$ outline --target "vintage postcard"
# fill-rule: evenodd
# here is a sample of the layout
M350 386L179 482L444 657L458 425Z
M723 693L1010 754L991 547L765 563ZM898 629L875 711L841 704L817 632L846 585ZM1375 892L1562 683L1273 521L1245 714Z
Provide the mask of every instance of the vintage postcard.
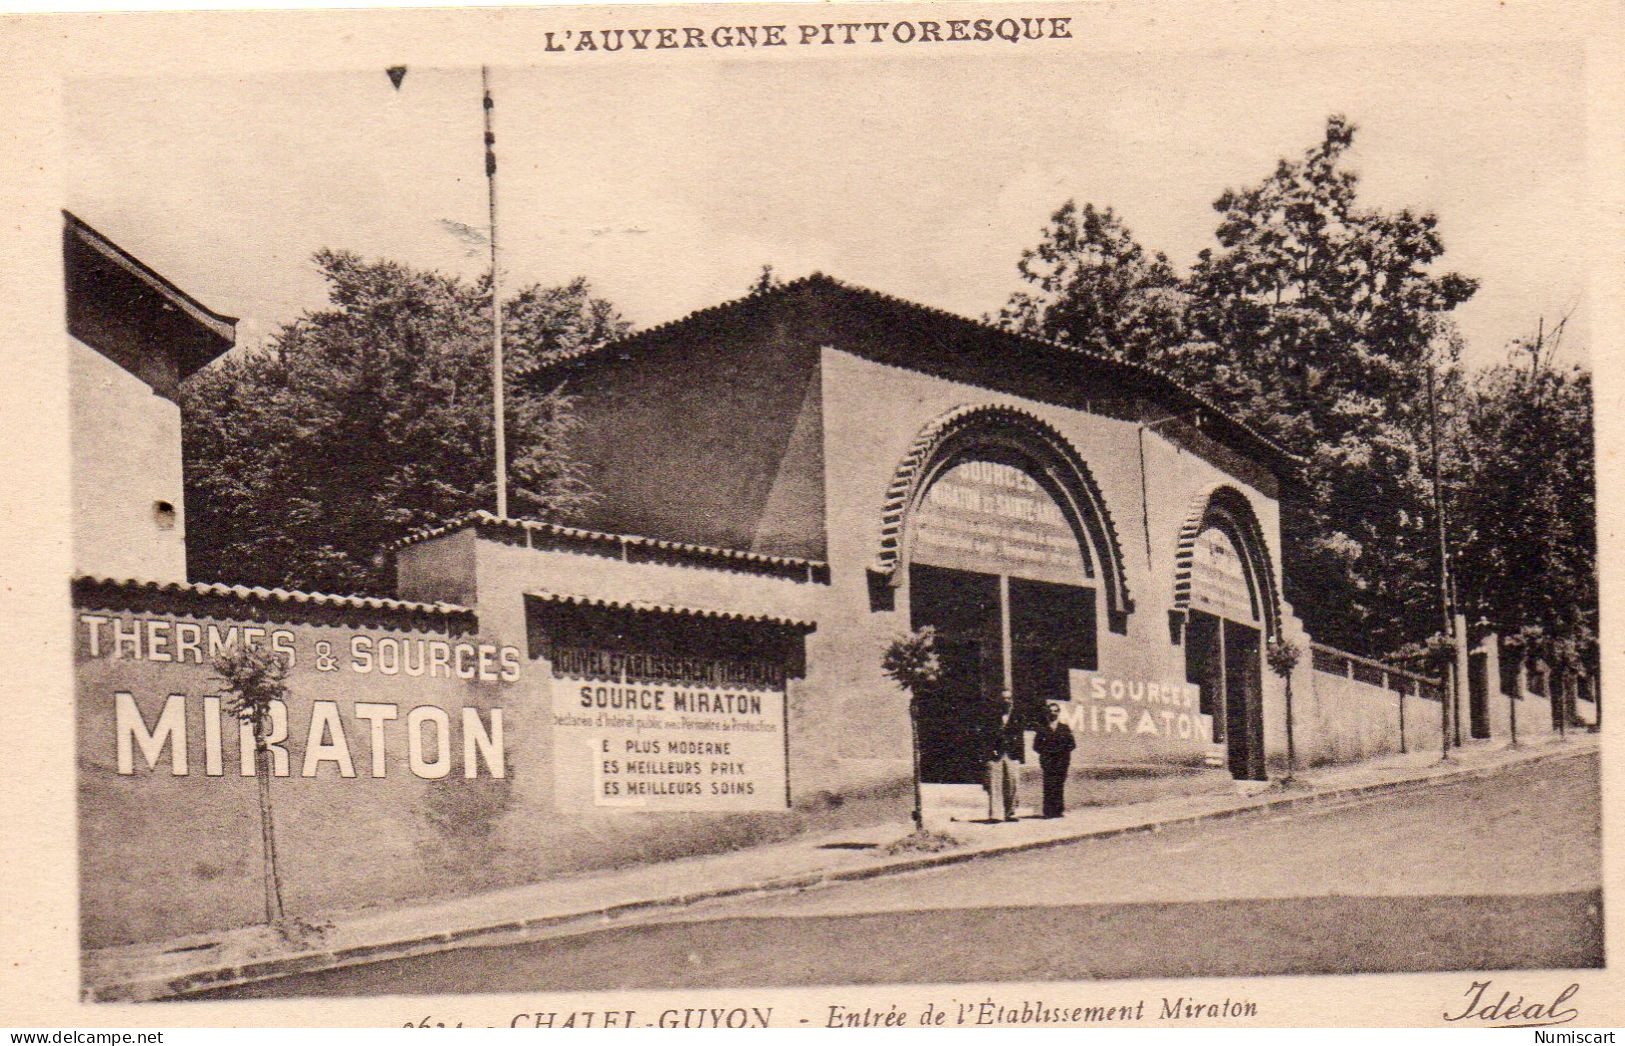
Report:
M1536 1029L1547 1043L1622 1020L1615 837L1621 782L1603 768L1618 734L1607 691L1622 669L1607 594L1620 305L1619 34L1612 6L941 3L10 16L5 23L9 253L7 610L13 655L6 849L29 866L3 888L17 958L0 1023L27 1026L967 1027L1214 1028L1375 1025Z

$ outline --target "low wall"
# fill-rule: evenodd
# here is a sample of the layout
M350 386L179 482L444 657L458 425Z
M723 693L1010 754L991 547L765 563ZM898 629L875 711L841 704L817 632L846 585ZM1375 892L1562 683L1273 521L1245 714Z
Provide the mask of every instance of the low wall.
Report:
M1436 684L1417 675L1315 644L1311 672L1295 674L1295 679L1308 678L1308 698L1299 700L1297 741L1300 758L1309 766L1359 760L1393 753L1441 748L1442 711ZM1515 732L1519 742L1538 742L1556 736L1552 700L1538 692L1539 679L1518 670L1515 696L1504 693L1496 639L1491 635L1470 653L1483 661L1475 686L1486 686L1488 740L1509 741ZM1575 730L1595 721L1597 704L1583 697L1574 703ZM1459 702L1461 738L1470 738L1472 719L1470 698L1463 695ZM1401 744L1401 714L1403 718L1403 750Z
M1301 721L1309 727L1299 744L1301 758L1310 766L1361 760L1401 752L1401 716L1405 750L1440 746L1441 707L1439 701L1405 694L1347 677L1316 670L1313 674L1312 695Z
M1548 739L1558 732L1553 720L1552 701L1526 688L1522 697L1516 700L1516 731L1519 742ZM1499 699L1505 701L1505 695L1495 695Z
M1311 669L1301 675L1310 683L1302 711L1294 714L1299 727L1295 732L1300 758L1306 766L1351 762L1406 751L1440 747L1442 707L1432 686L1419 678L1316 645L1308 659Z

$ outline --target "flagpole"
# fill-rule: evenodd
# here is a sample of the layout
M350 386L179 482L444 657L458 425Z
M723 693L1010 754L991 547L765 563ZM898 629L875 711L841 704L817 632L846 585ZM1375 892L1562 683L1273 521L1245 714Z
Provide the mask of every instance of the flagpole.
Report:
M1428 419L1431 435L1431 466L1432 494L1437 541L1439 598L1443 624L1442 637L1452 636L1454 632L1454 617L1451 599L1451 577L1441 476L1437 401L1435 387L1435 364L1431 358L1427 361L1426 388ZM1451 725L1455 694L1462 681L1456 679L1454 658L1448 667L1441 663L1439 667L1441 684L1441 762L1451 762Z
M491 95L489 67L481 65L483 100L485 167L487 177L493 337L492 371L493 375L496 515L501 518L507 518L507 470L505 428L502 310L499 280L496 169L492 112L494 103Z

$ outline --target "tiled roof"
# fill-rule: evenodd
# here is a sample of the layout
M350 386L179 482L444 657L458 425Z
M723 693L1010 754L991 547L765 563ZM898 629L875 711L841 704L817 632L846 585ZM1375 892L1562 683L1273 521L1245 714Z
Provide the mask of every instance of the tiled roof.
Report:
M819 580L827 571L827 564L817 561L634 535L595 531L542 521L499 517L485 510L475 510L438 525L415 530L387 546L391 550L397 550L472 526L503 529L593 546L618 554L625 552L672 559L694 565L709 565L738 569L765 569L771 572L801 576L808 580Z
M427 603L404 601L391 598L334 594L210 583L144 581L135 579L120 579L81 575L73 578L72 582L76 595L93 593L116 594L129 598L169 596L228 599L251 603L299 605L340 609L369 610L446 617L475 615L471 608L449 603Z
M457 516L442 523L418 528L387 545L386 550L394 551L472 526L502 527L524 529L544 529L549 533L589 540L619 541L619 536L551 523L502 517L485 510L473 510Z
M999 328L990 323L850 283L816 272L778 286L692 312L686 316L634 332L622 338L554 357L532 371L529 377L538 377L561 365L590 357L625 353L649 341L699 325L733 311L807 289L833 290L859 301L907 309L1021 345L1055 351L1104 368L1119 370L1162 386L1232 427L1246 438L1294 469L1304 465L1304 459L1286 450L1267 437L1154 367L1065 343Z
M633 600L613 600L587 596L538 591L526 592L528 597L544 601L588 608L663 614L742 623L764 623L812 631L817 625L811 621L766 614L750 614Z

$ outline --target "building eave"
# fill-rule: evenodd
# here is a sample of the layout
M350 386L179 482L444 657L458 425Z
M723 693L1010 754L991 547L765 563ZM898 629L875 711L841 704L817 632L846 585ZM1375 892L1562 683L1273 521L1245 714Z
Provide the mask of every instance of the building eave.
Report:
M237 318L209 309L168 279L69 211L63 210L65 238L87 251L103 264L135 281L165 309L182 318L191 331L189 351L178 362L181 378L187 377L235 346Z

